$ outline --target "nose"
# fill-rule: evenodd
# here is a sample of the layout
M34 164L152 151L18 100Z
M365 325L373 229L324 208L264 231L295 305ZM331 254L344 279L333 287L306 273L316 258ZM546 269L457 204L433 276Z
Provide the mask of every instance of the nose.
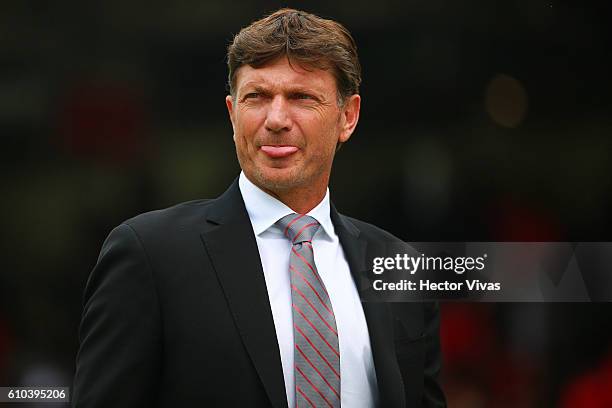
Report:
M266 115L265 127L268 131L276 133L283 131L291 131L291 121L288 109L289 109L287 102L283 96L277 95L272 100L268 107L267 116Z

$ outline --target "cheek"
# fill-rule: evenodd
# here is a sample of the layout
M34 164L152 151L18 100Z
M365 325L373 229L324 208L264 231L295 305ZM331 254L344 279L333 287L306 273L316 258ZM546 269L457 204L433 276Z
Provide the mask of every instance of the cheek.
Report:
M339 135L339 128L333 118L329 118L322 122L319 117L318 119L311 122L306 131L311 140L308 144L317 150L317 156L328 156L331 152L335 151L335 147L337 143Z
M237 118L234 131L234 138L235 142L243 144L247 144L252 141L256 132L256 128L254 118L249 117L252 115L244 114L240 114Z
M247 135L254 134L258 128L262 126L265 121L265 112L261 109L242 109L236 117L237 121L236 125L240 132Z

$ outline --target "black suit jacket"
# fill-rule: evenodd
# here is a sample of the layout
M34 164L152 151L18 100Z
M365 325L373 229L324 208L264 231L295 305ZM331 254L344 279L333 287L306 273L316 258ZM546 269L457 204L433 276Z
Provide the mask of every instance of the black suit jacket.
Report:
M188 202L168 209L143 214L125 222L112 231L106 240L86 286L72 401L73 407L268 407L281 408L287 405L280 355L262 268L255 238L237 182L232 185L219 199ZM441 361L438 336L439 316L437 305L430 303L364 303L363 307L368 326L382 408L446 406L437 379ZM340 215L333 207L331 217L354 277L366 269L365 255L368 245L398 240L389 234L371 225Z

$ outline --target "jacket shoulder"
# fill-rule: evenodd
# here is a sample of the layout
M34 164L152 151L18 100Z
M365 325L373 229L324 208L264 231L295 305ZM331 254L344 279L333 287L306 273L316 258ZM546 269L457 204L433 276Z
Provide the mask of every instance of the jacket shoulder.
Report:
M380 241L390 243L402 243L403 241L399 238L385 230L370 223L353 218L348 216L342 215L346 220L350 222L358 229L369 239L376 241Z
M166 234L178 229L183 230L193 228L203 222L209 207L216 199L201 199L180 203L167 208L155 210L143 213L126 220L121 224L126 224L136 231L140 235L148 235L158 233L162 233Z

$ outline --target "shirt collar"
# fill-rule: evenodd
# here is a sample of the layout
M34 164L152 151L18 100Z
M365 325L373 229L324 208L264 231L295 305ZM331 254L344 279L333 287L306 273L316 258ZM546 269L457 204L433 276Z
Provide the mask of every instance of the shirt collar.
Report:
M269 229L278 229L274 224L281 218L294 212L293 210L276 198L263 191L249 180L242 171L239 177L239 186L245 206L253 227L254 233L258 236ZM327 239L333 239L335 234L333 224L331 221L330 210L329 190L328 188L322 201L310 211L306 214L317 220L325 233Z

